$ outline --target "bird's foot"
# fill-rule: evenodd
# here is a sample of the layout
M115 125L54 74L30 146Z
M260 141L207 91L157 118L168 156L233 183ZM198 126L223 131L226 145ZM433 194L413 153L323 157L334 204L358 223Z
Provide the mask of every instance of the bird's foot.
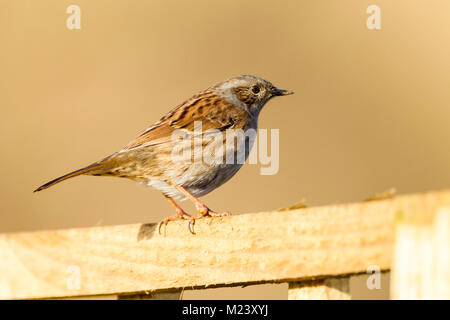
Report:
M196 205L196 209L199 214L194 216L191 216L189 220L190 220L188 225L189 231L193 234L195 234L194 229L195 221L206 216L215 217L219 217L228 216L232 214L229 212L217 212L213 211L207 207L207 206L200 202L198 202L194 205Z
M163 224L165 226L164 233L164 237L166 234L166 227L169 221L173 221L178 219L180 218L184 219L189 220L193 217L192 216L188 214L182 209L178 207L177 209L176 207L176 214L172 216L169 216L159 223L158 228L158 232L161 236L161 228Z
M216 212L210 209L204 204L201 202L197 200L195 203L196 210L200 214L196 216L199 218L200 218L203 216L219 217L232 215L228 212Z

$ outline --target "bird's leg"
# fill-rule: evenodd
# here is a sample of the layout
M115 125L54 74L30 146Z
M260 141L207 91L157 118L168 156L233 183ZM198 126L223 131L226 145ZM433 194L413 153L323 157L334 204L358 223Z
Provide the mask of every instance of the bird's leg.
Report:
M203 217L207 215L215 217L227 216L232 214L227 212L219 213L211 210L204 204L188 191L184 187L178 186L172 183L168 182L167 183L185 195L188 199L192 201L196 208L198 215L192 216L184 212L182 208L178 206L172 198L165 196L174 206L177 212L176 216L169 217L159 224L159 232L163 222L166 226L169 221L177 219L180 216L185 219L190 220L188 226L189 231L193 234L196 234L193 230L193 226L196 220Z
M169 221L171 221L175 220L179 218L187 219L191 219L192 217L183 210L174 200L174 199L166 195L164 195L167 200L174 206L176 213L175 215L167 217L167 218L160 222L158 226L158 231L160 235L161 233L161 227L164 223L165 227L167 225Z
M225 212L219 213L211 210L204 204L198 199L184 188L180 186L173 186L182 193L190 200L194 203L196 209L199 214L194 216L190 216L190 221L188 226L191 233L196 234L193 230L193 224L194 226L196 220L203 217L207 215L214 217L218 217L231 215L231 213L227 212Z
M196 219L207 215L215 217L222 216L226 216L231 214L227 212L220 213L213 211L210 209L197 198L194 196L184 188L180 186L174 186L175 188L184 194L187 198L193 202L199 215L195 216L192 216L191 219Z

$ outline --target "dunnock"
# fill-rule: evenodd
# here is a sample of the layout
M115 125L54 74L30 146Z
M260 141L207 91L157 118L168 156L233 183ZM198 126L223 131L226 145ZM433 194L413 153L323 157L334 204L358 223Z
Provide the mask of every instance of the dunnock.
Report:
M194 161L174 161L173 150L181 145L180 139L173 138L175 133L183 133L196 143L200 141L201 150L206 150L212 138L204 139L207 134L213 132L215 136L224 136L227 130L256 130L260 111L272 97L292 94L294 92L277 88L267 81L257 77L248 75L241 75L221 82L195 95L172 110L121 150L95 163L57 178L34 190L40 191L67 179L83 174L97 176L113 176L127 178L153 187L162 192L175 208L176 214L165 219L160 226L180 217L190 221L189 228L193 233L190 223L203 216L220 216L229 214L214 212L196 198L210 192L229 180L242 167L243 161L237 161L238 154L243 155L244 161L249 154L253 141L246 140L229 144L223 141L223 152L228 157L231 153L233 161L221 161L223 155L217 152L209 163ZM173 199L190 199L195 205L198 215L188 215ZM201 126L200 132L196 126L198 122Z

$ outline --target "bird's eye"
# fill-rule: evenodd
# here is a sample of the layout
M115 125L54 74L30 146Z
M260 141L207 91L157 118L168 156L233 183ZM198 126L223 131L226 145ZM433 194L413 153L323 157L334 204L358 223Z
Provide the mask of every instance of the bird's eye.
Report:
M259 86L256 85L252 87L252 91L254 94L258 94L260 91L260 90Z

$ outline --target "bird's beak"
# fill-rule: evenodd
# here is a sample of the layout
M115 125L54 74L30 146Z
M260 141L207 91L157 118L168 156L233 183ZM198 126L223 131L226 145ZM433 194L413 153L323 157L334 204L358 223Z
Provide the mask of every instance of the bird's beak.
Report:
M281 89L277 88L275 88L273 92L273 96L283 96L293 94L294 92L290 90Z

